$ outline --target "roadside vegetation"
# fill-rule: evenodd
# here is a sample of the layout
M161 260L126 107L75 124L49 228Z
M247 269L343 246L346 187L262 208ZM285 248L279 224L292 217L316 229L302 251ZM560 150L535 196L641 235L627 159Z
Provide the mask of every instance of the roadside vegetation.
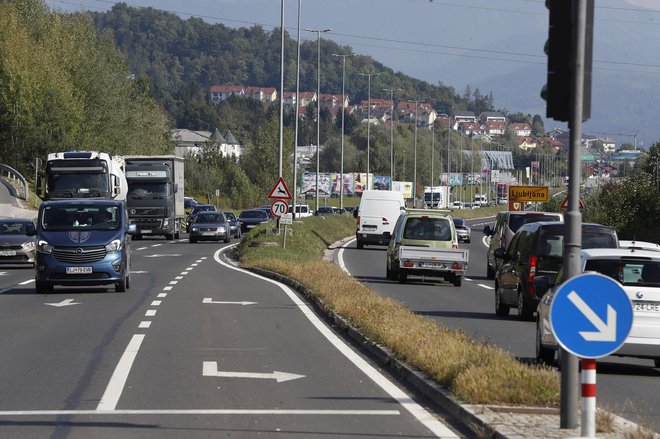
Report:
M358 282L334 264L323 260L323 252L331 244L354 233L355 221L349 214L325 217L310 217L292 224L293 234L287 237L285 249L281 247L283 236L271 233L272 225L263 225L246 236L236 250L242 265L261 268L282 274L299 282L330 309L341 316L373 342L388 347L395 356L423 372L429 377L450 389L455 397L467 403L478 404L499 404L559 407L559 381L556 371L548 367L522 364L513 355L495 346L471 339L460 331L447 328L427 318L415 314L403 304L381 296ZM263 241L278 242L277 247L254 244Z

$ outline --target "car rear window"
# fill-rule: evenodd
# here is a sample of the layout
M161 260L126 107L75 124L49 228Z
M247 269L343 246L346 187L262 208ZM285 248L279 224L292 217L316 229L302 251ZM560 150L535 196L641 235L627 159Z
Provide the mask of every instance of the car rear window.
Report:
M409 218L406 223L404 231L404 239L425 240L449 241L452 239L451 232L451 228L448 220L444 218L438 218L423 217L419 218Z
M626 286L653 286L660 287L660 265L657 261L645 260L600 259L591 259L586 262L585 271L594 271L610 277L616 280Z
M523 225L529 223L539 222L546 221L560 221L561 219L559 215L535 214L525 214L523 215L511 215L509 219L509 229L514 233Z
M593 229L582 229L582 243L581 248L585 249L600 248L618 248L617 240L613 232L608 229L603 229L599 230ZM546 231L541 234L540 242L538 252L542 256L548 256L563 257L563 251L564 241L563 228L553 227L556 230Z
M267 218L268 214L264 211L256 210L252 211L245 211L240 214L241 218Z

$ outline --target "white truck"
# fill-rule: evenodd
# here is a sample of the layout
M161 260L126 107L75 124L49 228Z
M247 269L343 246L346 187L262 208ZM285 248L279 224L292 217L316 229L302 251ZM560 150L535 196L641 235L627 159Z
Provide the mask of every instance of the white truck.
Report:
M125 164L123 156L113 156L107 153L90 151L68 151L48 154L44 172L37 176L36 193L43 200L71 199L84 198L126 200L128 186L124 170Z
M451 207L451 186L424 186L424 204L426 208L446 209Z
M185 230L184 181L184 159L171 155L165 156L125 156L126 176L128 184L127 209L130 223L137 225L137 231L133 239L139 239L143 236L155 236L162 235L168 240L179 239L181 230Z

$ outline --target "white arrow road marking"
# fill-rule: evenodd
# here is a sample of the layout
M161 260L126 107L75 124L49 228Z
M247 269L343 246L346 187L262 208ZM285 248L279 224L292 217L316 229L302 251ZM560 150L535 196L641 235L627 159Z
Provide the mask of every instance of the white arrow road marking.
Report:
M265 379L275 379L278 383L306 377L305 375L301 375L283 372L275 371L271 373L259 373L235 372L217 371L217 362L211 361L203 361L203 376L227 377L230 378L242 378Z
M244 305L242 306L256 304L259 302L239 301L215 301L211 299L213 298L204 298L203 301L204 304L229 304Z
M66 299L58 303L45 303L43 304L48 305L56 307L63 307L73 305L81 304L80 302L76 302L72 301L75 299Z
M617 313L611 305L607 304L607 323L602 320L583 300L575 291L571 291L567 297L585 316L598 330L594 332L582 331L578 332L586 341L595 341L612 342L616 341L616 321Z
M147 258L166 257L178 257L182 255L180 254L154 254L145 256L143 256Z

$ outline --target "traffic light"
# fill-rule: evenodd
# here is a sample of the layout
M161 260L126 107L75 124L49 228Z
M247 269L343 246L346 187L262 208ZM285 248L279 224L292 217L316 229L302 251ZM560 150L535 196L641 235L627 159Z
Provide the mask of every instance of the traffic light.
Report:
M572 38L577 29L574 3L580 0L546 0L546 6L549 10L549 37L545 45L544 50L548 57L547 82L541 92L541 97L547 101L546 116L559 121L569 121L571 105L571 85L573 76L572 63L576 61L576 55L573 51L573 45ZM586 2L587 7L584 70L584 83L582 109L582 120L590 118L591 96L591 86L593 23L594 0L581 0Z

